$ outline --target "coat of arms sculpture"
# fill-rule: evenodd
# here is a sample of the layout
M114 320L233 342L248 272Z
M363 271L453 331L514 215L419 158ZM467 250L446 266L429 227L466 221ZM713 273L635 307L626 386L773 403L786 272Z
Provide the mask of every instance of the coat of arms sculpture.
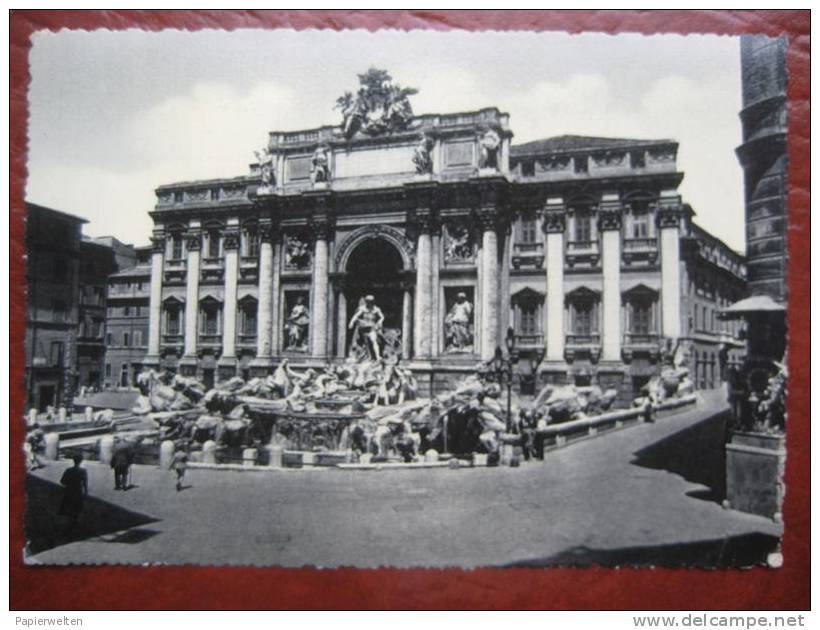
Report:
M358 75L360 87L355 95L348 91L337 100L336 108L341 110L343 115L342 132L347 139L352 138L359 131L372 136L405 129L414 116L408 97L419 92L413 88L403 88L393 83L391 75L385 70L371 68L364 74Z

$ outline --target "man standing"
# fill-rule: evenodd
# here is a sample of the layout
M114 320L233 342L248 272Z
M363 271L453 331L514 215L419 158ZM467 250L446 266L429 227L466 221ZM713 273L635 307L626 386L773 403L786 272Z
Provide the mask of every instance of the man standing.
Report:
M115 485L115 490L128 490L128 478L130 466L133 462L133 455L131 446L127 441L121 440L115 444L111 462L111 466L114 471Z
M375 305L374 297L371 295L367 295L364 300L364 304L359 307L351 319L349 325L349 329L356 327L357 333L357 345L362 339L368 348L371 359L381 361L378 337L385 317L379 307Z

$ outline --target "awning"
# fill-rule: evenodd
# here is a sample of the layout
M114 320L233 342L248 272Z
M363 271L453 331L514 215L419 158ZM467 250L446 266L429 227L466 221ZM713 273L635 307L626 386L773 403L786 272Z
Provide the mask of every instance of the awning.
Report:
M759 295L743 299L720 311L721 319L730 319L747 314L785 312L785 306L776 302L770 297L766 295Z

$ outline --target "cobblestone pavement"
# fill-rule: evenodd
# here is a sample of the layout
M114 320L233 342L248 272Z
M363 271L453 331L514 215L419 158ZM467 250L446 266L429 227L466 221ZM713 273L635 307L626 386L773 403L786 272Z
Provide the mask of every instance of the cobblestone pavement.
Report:
M548 453L544 462L529 462L518 468L429 469L378 471L304 470L245 472L189 471L186 490L176 493L174 473L147 466L134 467L131 490L114 491L111 469L88 461L91 498L76 531L66 533L56 513L61 493L56 483L68 462L52 463L29 477L29 563L98 563L247 564L298 566L442 566L591 564L746 564L763 559L776 544L781 528L770 520L721 508L723 418L714 414L724 407L720 392L707 393L697 408L649 424L633 426Z

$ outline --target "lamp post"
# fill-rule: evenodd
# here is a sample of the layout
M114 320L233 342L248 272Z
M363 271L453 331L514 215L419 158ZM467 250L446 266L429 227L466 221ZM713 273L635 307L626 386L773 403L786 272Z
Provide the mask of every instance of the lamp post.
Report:
M511 417L511 389L513 377L513 367L518 361L518 354L515 348L515 341L513 328L509 327L505 339L505 344L507 351L506 358L501 348L497 345L493 361L493 369L499 385L503 387L505 380L507 387L507 400L506 431L510 433L512 424Z

